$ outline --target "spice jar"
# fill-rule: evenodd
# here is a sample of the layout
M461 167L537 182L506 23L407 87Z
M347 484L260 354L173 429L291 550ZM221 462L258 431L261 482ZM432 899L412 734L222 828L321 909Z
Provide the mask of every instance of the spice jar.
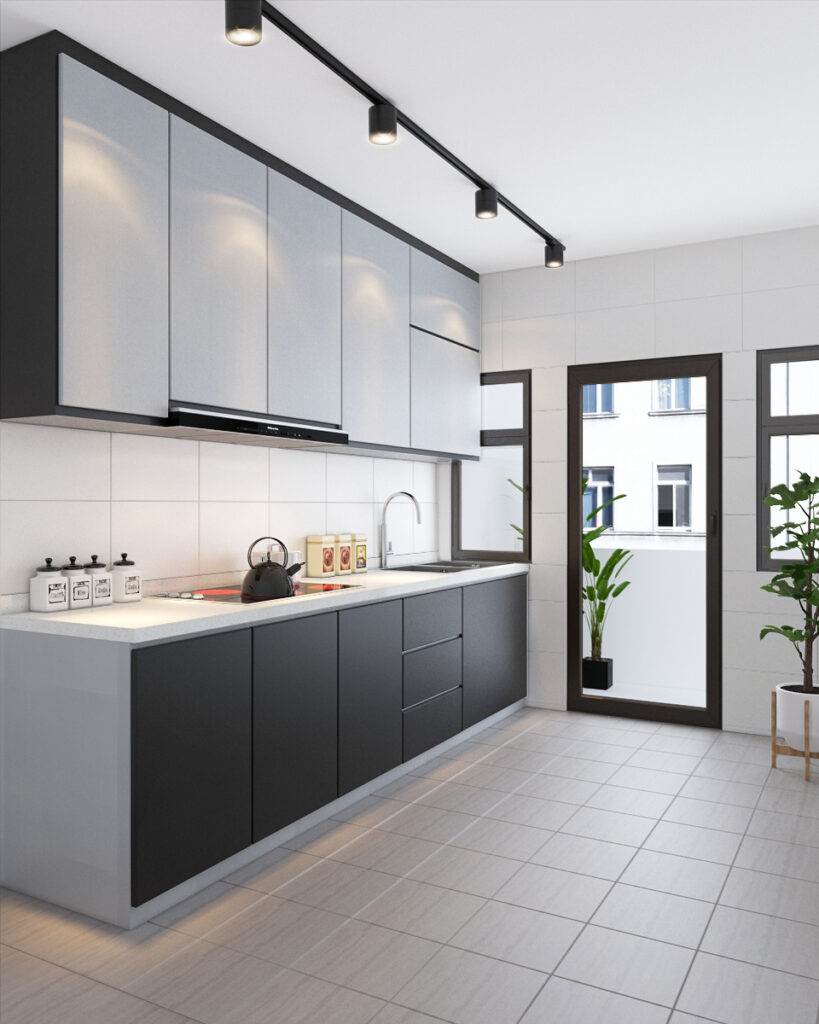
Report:
M353 573L363 573L367 571L367 535L362 533L352 533L353 555Z
M111 573L106 571L106 565L97 561L98 555L91 555L91 562L85 564L84 569L91 579L91 597L93 606L113 604L113 578Z
M334 535L312 535L307 537L307 562L308 576L318 578L330 576L334 576L336 572L335 539Z
M74 609L91 607L92 602L91 591L91 581L83 566L76 564L76 556L70 556L68 564L62 567L62 573L68 580L68 588L69 608Z
M113 583L113 597L115 602L127 602L140 601L142 594L142 581L140 572L135 568L135 563L127 558L127 553L122 553L121 560L113 563L112 571Z
M335 535L335 551L336 571L337 575L346 575L352 573L352 535L348 533Z
M45 558L45 564L36 568L36 574L30 580L30 610L38 612L52 612L65 610L69 608L68 589L68 580L62 574L60 569L52 564L53 558Z

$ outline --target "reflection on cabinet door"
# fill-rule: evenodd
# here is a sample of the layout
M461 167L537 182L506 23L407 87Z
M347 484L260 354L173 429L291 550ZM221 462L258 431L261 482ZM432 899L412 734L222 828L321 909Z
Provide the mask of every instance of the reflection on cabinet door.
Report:
M294 418L336 425L341 424L341 209L332 202L274 171L268 170L268 269L269 413L281 418Z
M59 401L62 405L140 415L167 417L168 394L168 112L63 54L59 58L60 206L59 210L60 284Z
M409 246L345 210L342 215L343 288L342 294L343 382L342 428L349 434L350 440L399 447L409 447Z
M266 166L175 116L171 117L171 207L170 236L171 268L170 395L173 400L263 413L267 412L266 233Z
M476 349L480 349L480 291L478 282L467 277L436 259L416 249L411 249L411 324L415 326Z
M476 351L412 328L411 446L417 449L465 455L480 455L480 355Z

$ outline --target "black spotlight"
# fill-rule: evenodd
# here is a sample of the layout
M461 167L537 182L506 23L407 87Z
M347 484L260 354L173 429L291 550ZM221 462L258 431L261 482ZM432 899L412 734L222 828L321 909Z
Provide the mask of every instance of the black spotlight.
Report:
M371 143L378 145L391 145L397 141L397 111L394 105L387 103L381 103L370 106L369 111L369 139Z
M225 35L229 42L242 46L250 46L259 43L262 37L262 25L261 0L225 0Z
M548 268L559 268L563 267L563 247L558 243L551 243L547 242L545 248L545 266Z
M497 191L491 187L487 187L478 189L475 194L475 216L480 219L491 219L497 216L498 208Z

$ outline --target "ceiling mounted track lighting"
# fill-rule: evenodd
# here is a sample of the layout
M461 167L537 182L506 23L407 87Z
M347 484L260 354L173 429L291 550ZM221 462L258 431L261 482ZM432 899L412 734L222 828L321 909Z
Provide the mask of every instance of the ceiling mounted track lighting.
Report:
M250 46L260 43L262 36L262 0L225 0L225 36L231 43L242 46Z
M387 103L378 103L371 106L369 110L369 139L371 143L382 146L394 144L397 140L397 111L394 105Z
M499 205L546 242L546 267L562 267L565 247L559 240L521 210L505 196L489 186L486 180L389 102L369 84L280 12L267 0L226 0L226 34L228 39L241 45L251 45L261 40L261 16L267 20L369 101L369 138L374 144L387 145L396 142L398 125L444 160L477 188L475 212L478 218L487 219L496 216ZM261 14L257 21L249 20L249 15L260 10ZM241 38L236 38L236 33L241 33Z
M498 208L498 198L497 191L491 187L484 187L477 190L475 194L475 216L480 219L492 219L497 216Z

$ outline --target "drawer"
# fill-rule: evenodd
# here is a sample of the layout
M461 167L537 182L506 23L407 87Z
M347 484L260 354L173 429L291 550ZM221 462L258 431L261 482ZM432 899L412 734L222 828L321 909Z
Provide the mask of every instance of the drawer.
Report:
M411 759L460 732L462 719L462 689L459 688L434 698L414 708L403 712L403 758L405 762Z
M403 660L403 707L407 708L461 685L462 679L462 640L458 638L405 654Z
M403 650L407 651L435 642L460 636L462 631L462 588L455 588L435 593L426 594L404 599L404 619Z

